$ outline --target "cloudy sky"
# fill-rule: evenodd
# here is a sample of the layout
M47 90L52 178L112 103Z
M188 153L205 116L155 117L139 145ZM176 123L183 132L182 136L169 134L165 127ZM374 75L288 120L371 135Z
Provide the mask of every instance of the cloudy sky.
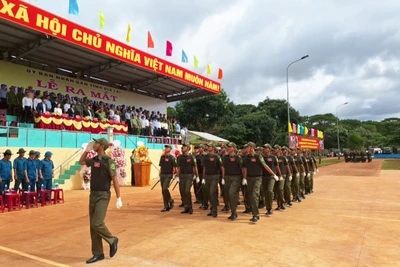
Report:
M217 77L217 69L221 67L224 71L223 87L235 103L245 103L256 104L267 97L286 99L286 68L289 63L308 54L310 57L291 66L289 82L291 105L303 115L311 115L317 113L335 113L336 107L346 101L350 104L339 109L340 118L371 119L378 120L388 117L400 117L400 21L400 1L396 0L312 0L199 0L195 1L179 0L115 0L111 1L79 0L80 12L79 16L70 16L71 20L92 29L99 30L98 12L102 10L106 19L105 34L121 41L125 40L128 22L132 28L131 46L146 51L148 29L152 34L156 47L151 53L163 57L165 52L165 40L172 41L174 48L174 55L170 60L180 65L181 49L185 50L191 61L194 54L200 61L201 69L197 71L205 75L205 67L209 62L214 69L213 78ZM68 17L68 0L31 0L33 4L64 17ZM193 63L189 62L186 67L191 69Z

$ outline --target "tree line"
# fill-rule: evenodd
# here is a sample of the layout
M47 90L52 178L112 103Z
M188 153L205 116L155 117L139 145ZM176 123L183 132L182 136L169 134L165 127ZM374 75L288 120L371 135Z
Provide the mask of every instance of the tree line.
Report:
M252 141L259 145L266 143L287 145L287 104L286 100L267 98L257 105L245 104L235 104L228 97L226 92L222 90L220 95L212 95L178 102L175 107L168 107L167 114L169 118L175 118L180 121L180 126L187 126L189 130L207 132L216 135L240 145ZM336 116L331 113L308 116L301 116L298 111L290 107L291 122L324 131L324 143L326 149L337 149L337 132L338 128L341 148L347 148L351 150L362 150L374 147L388 147L395 148L400 146L400 118L388 118L381 121L362 121L350 119L339 120L339 127L336 126L337 120Z

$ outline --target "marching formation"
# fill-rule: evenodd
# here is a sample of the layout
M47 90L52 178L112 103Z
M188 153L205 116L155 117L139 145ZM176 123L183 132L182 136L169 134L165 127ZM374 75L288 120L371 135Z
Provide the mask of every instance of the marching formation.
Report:
M346 151L344 154L345 161L346 163L350 162L357 163L355 162L360 162L365 163L366 161L371 162L372 160L372 155L370 151L365 152L363 151Z
M232 213L228 218L233 221L238 218L237 208L240 204L239 195L240 190L243 196L245 209L242 213L252 213L250 221L256 223L260 218L260 209L266 208L266 215L271 216L273 212L273 203L276 199L277 206L275 210L284 210L294 202L301 202L309 194L313 193L314 177L318 171L317 163L310 150L290 149L284 146L266 144L258 148L252 141L238 149L234 143L231 142L218 149L214 144L196 145L194 153L190 153L190 147L187 143L182 145L182 154L176 158L171 152L171 146L165 144L165 150L160 159L159 181L161 186L164 205L162 212L167 212L174 208L174 201L171 196L169 189L173 182L176 181L172 191L178 184L182 203L179 207L184 207L182 214L193 214L193 208L191 188L193 187L196 199L195 204L201 204L200 209L211 211L206 216L218 217L219 197L218 184L221 190L224 206L221 211Z

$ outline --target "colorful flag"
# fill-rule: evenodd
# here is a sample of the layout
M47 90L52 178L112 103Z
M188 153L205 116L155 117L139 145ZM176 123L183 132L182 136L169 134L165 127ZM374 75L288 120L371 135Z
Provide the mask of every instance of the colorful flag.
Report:
M77 1L78 0L69 0L69 14L76 15L80 14L79 13L79 7Z
M222 79L223 77L223 73L222 69L219 68L218 75L218 79Z
M305 127L305 132L304 130L305 133L303 134L308 135L308 131L309 132L307 127Z
M199 67L199 63L195 55L194 58L194 68L198 68Z
M292 133L293 131L292 127L290 122L288 122L288 129L289 133Z
M103 29L105 24L105 19L102 11L101 10L99 14L100 20L100 29Z
M154 43L150 32L148 30L148 48L154 48Z
M188 63L188 58L184 50L182 50L182 62L184 63Z
M293 133L297 133L297 129L296 124L293 123L292 130L293 128Z
M129 44L130 40L131 28L130 24L128 24L128 28L127 33L126 42L128 42Z
M209 63L207 66L207 74L210 75L211 75L211 67Z
M172 43L169 41L167 41L166 44L166 56L172 56L173 46L172 48Z
M297 134L301 134L301 127L299 123L297 126Z

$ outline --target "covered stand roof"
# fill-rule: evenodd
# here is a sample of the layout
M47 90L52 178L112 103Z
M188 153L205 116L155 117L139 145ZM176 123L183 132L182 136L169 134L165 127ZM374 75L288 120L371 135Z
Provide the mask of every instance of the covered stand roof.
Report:
M188 130L189 134L192 134L198 136L198 137L207 141L224 142L229 142L229 140L224 139L214 135L208 133L202 132Z
M136 49L101 34L102 43L100 48L82 41L84 34L92 37L100 34L24 2L28 17L16 17L22 2L15 0L9 0L5 2L16 5L8 12L4 13L0 12L0 58L9 61L24 65L102 84L136 93L150 96L170 102L218 93L220 89L219 83L185 69L172 63ZM140 63L132 60L133 56L129 58L123 57L115 51L110 52L112 45L125 49L140 55ZM145 66L145 57L163 63L160 68L155 71L153 66ZM59 33L52 32L51 22L55 17L62 27ZM202 84L192 82L196 75L198 79L204 79ZM175 69L183 72L171 71L171 66ZM0 9L5 8L1 1Z

